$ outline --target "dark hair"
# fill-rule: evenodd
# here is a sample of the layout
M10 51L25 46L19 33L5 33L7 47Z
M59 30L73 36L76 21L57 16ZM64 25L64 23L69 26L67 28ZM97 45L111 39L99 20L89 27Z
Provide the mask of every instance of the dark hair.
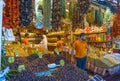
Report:
M80 36L81 37L87 35L85 33L81 33Z
M29 36L29 34L27 33L25 33L25 37Z
M61 37L60 36L56 37L60 40L61 40Z

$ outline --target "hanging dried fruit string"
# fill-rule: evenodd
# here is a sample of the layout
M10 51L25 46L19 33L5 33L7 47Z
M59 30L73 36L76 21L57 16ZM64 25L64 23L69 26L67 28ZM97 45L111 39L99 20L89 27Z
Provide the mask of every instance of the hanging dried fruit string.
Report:
M73 6L72 1L70 1L69 8L69 19L71 20L72 19L73 11Z
M98 15L99 19L98 25L101 26L102 26L103 22L103 15L101 9L99 9L99 17Z
M112 33L112 37L115 38L119 36L120 34L120 7L119 2L120 4L119 0L118 1L118 6L117 4L118 9L117 7L117 13L114 14L113 21Z
M20 0L20 14L21 26L25 26L25 27L29 26L32 21L33 17L32 8L32 0Z
M95 9L93 7L91 8L89 13L87 13L86 18L87 22L91 25L94 25L95 19Z
M112 16L113 18L113 15L109 8L107 8L105 13L104 14L103 25L107 28L113 27L112 26L113 20Z
M73 16L72 20L73 28L74 29L76 29L78 27L84 29L84 17L86 13L87 13L91 2L89 1L91 0L76 0L79 2L75 4L74 3Z
M72 18L72 29L75 30L78 26L79 16L79 12L77 4L78 5L77 1L75 4L74 2L73 11L72 15L73 13Z
M95 10L95 24L98 25L99 20L99 16L98 18L99 14L99 11L97 10Z
M16 28L17 26L17 24L18 26L20 22L19 17L20 14L19 9L19 0L4 0L4 1L6 5L4 8L4 9L3 13L4 11L3 16L3 26L7 28Z
M66 12L65 7L66 9L65 4L65 0L60 0L61 2L61 13L62 17L66 18L64 17L66 17Z
M12 16L10 17L12 17L12 21L10 22L12 22L11 26L12 28L17 27L17 24L18 26L20 22L19 18L20 14L19 9L19 0L12 0L12 5L13 3L12 8L12 13L11 11Z
M87 13L90 6L91 1L89 0L78 0L78 5L79 9L78 9L80 13L79 14L80 18L79 16L79 27L83 29L84 29L84 15Z
M51 0L43 0L43 5L44 3L43 7L44 6L43 10L44 9L43 14L44 18L43 16L43 27L47 29L50 29L51 23L50 19L51 15Z
M95 24L100 27L101 25L102 27L103 21L103 15L101 9L97 10L95 10Z
M59 0L53 0L52 9L52 26L53 30L58 30L61 26L60 22L61 20L61 1Z

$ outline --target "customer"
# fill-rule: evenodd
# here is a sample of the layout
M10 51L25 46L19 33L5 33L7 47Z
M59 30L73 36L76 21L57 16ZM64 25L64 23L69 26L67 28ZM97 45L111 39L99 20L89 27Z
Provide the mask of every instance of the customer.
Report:
M46 35L42 35L43 38L41 42L40 41L40 46L41 46L45 49L47 50L48 49L47 44L47 39Z
M63 45L63 41L62 41L60 36L58 36L57 47L59 51L60 55L61 54Z
M27 45L29 44L29 39L28 41L29 34L27 32L25 35L25 39L24 37L23 42L26 46Z
M73 45L74 48L76 53L75 56L75 57L77 61L77 67L78 67L83 70L87 69L86 68L86 62L88 51L87 46L87 42L84 40L86 40L86 36L85 33L81 33L80 35L80 39L76 40Z

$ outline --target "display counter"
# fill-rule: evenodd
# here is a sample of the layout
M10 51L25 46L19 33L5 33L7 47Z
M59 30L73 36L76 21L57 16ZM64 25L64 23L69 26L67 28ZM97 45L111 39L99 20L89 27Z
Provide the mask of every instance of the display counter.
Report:
M97 59L93 58L92 58L88 56L87 61L87 69L99 74L104 76L105 75L108 73L111 75L112 75L118 72L119 70L120 72L120 63L116 63L115 61L108 59L110 58L107 59L103 57ZM69 61L73 62L71 61L75 60L74 61L76 60L72 57L72 54L76 53L74 52L75 51L70 48L68 47L63 47L63 54L66 54L64 55L67 59L71 59Z
M22 57L26 57L34 53L32 52L36 50L37 50L43 53L41 54L44 54L45 50L44 52L44 48L38 45L34 44L27 45L19 44L7 43L6 46L6 56L9 57L19 57L17 56Z

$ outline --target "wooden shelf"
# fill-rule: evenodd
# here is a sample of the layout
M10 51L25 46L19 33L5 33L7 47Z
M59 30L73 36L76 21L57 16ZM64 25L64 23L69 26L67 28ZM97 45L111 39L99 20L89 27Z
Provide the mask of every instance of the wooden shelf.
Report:
M51 37L56 36L63 36L65 34L50 34L52 35L48 35L46 36L50 37L53 36Z
M48 46L57 46L57 43L48 43Z
M86 42L93 43L102 43L113 42L111 41L88 41Z
M47 45L50 47L56 47L56 45Z
M49 36L63 36L65 32L63 31L59 32L52 32L46 35Z
M90 34L97 34L106 33L108 32L95 32L91 33L85 33L89 35Z
M28 40L40 40L40 38L28 38ZM20 38L23 40L25 38Z
M94 32L92 33L85 33L88 35L93 34L97 34L106 33L108 32ZM80 35L80 33L74 33L74 35Z

